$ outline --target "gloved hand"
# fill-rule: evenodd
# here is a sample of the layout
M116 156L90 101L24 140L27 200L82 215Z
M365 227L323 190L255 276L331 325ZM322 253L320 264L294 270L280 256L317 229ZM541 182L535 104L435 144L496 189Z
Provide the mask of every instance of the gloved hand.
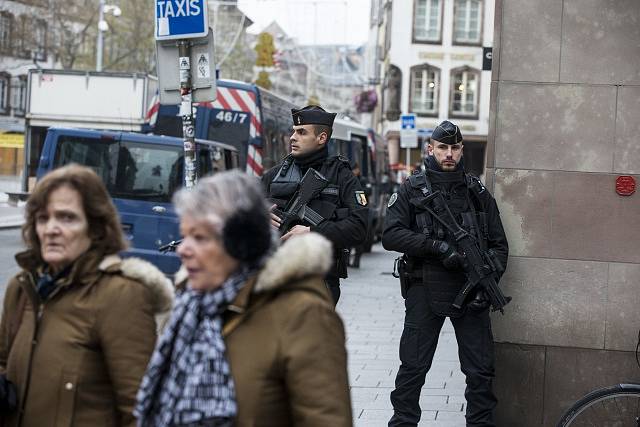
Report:
M2 374L4 375L0 375L0 414L8 414L16 410L17 406L17 394L15 385L11 381L7 380L6 375Z
M468 308L472 310L483 310L488 308L490 304L487 296L483 289L479 289L475 295L468 304Z
M449 270L454 270L463 269L465 265L465 260L464 256L457 252L454 247L450 245L445 241L437 240L433 240L432 247L432 252L437 255L440 260L441 260L444 267Z

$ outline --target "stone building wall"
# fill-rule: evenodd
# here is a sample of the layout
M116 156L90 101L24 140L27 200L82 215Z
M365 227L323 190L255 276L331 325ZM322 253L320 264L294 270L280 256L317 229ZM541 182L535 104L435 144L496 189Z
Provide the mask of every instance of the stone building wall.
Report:
M640 2L632 0L496 0L496 9L490 126L487 151L487 182L494 190L511 246L509 265L502 282L506 294L514 297L504 316L494 315L497 368L496 390L499 397L498 417L500 426L553 426L567 406L591 389L620 382L640 381L640 371L633 358L640 325L640 191L626 198L615 193L615 179L620 175L632 175L640 182Z

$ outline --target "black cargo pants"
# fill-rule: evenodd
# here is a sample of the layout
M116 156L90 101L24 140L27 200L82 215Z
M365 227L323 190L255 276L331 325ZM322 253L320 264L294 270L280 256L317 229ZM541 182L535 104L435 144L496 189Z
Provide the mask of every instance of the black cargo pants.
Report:
M395 383L395 390L391 392L391 401L395 413L389 422L389 427L404 426L417 426L421 416L419 401L421 391L427 373L430 369L440 333L445 317L434 314L430 308L425 286L410 286L405 303L406 310L404 326L400 344L400 358L401 362ZM459 357L462 371L466 377L465 397L467 401L466 416L467 426L495 426L493 413L497 400L491 388L494 376L494 355L493 340L488 308L480 311L467 310L461 318L450 318L454 327L459 350Z
M334 302L334 306L337 305L341 293L340 290L340 283L338 278L332 277L329 277L325 278L325 283L327 287L331 294L332 298Z

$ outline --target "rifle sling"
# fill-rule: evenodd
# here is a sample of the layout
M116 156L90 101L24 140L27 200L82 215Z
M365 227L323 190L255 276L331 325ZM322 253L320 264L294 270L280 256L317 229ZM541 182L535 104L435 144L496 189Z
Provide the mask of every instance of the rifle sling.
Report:
M468 234L465 230L461 228L454 218L448 206L444 200L442 200L444 207L448 213L451 219L457 228L455 228L444 220L432 209L428 206L424 205L423 207L439 222L450 232L452 236L457 236L461 231L463 234L463 236ZM436 191L435 195L442 198L442 195L437 192Z

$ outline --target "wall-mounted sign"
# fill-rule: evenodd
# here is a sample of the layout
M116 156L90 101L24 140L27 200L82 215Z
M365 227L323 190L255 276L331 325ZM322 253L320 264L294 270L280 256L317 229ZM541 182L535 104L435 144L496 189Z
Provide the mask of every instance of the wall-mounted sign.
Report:
M451 54L450 56L451 60L458 61L474 61L475 59L475 55L473 54Z
M483 47L483 63L482 70L484 71L491 70L492 68L492 47Z
M445 55L444 53L440 52L419 52L418 55L419 59L420 59L443 60Z
M632 176L628 176L622 175L624 176L619 176L616 180L616 193L622 196L630 196L635 192L636 186L635 178Z

